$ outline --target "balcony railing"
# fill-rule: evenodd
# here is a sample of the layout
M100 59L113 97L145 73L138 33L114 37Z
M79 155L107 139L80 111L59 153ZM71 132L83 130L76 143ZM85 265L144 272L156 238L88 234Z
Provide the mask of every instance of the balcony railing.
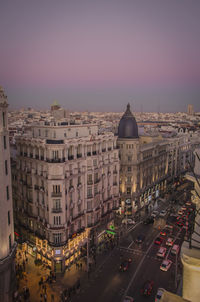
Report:
M87 185L92 185L93 183L93 181L92 180L88 180L87 183Z
M94 155L97 155L97 151L92 151L93 156Z
M62 197L62 192L52 192L51 195L53 197Z
M69 155L68 158L68 160L73 160L74 158L74 156L73 155Z
M77 158L81 158L82 156L81 152L80 154L79 152L77 155Z
M106 148L104 148L103 147L102 152L106 152Z
M52 213L61 213L62 212L62 208L52 208Z
M87 152L87 156L91 156L91 152Z

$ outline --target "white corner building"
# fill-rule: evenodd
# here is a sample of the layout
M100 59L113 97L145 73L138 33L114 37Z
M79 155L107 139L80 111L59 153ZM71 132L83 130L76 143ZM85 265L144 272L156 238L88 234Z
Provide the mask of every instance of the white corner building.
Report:
M119 197L119 158L116 143L116 137L111 133L98 135L98 126L89 124L85 125L70 125L66 122L47 122L32 127L32 132L16 138L17 155L16 160L16 166L13 170L13 191L16 231L19 241L25 242L24 247L38 259L44 261L57 272L63 271L81 255L81 250L86 247L87 238L92 236L94 245L98 246L102 241L110 223L113 223L113 210L118 209Z

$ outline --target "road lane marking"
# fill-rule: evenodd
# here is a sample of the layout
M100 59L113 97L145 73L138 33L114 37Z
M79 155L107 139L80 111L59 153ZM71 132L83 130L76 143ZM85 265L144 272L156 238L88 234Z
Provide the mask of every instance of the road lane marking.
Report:
M154 241L157 237L159 233L155 236L155 237L152 243L149 247L145 253L138 266L128 285L123 296L122 301L124 300L126 295L127 295L127 293L133 282L137 274L145 259L147 255L154 243Z

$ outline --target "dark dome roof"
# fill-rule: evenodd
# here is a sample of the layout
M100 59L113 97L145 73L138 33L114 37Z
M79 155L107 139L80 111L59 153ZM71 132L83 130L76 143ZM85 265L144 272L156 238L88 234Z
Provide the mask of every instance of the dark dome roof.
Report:
M135 118L132 113L130 109L130 104L128 104L127 107L126 111L123 115L120 121L118 128L118 137L121 138L138 138L138 127Z

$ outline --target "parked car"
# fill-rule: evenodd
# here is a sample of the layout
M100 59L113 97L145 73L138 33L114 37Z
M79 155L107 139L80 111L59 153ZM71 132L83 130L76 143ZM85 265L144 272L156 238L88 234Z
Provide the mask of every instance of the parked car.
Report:
M172 226L168 224L166 224L165 227L165 229L171 232L173 231L173 226Z
M154 222L154 218L152 217L148 217L147 219L143 221L143 224L148 225L149 224L153 224Z
M159 302L165 290L162 288L158 288L155 298L155 302Z
M147 280L143 285L142 289L141 290L141 294L146 296L150 296L152 292L153 288L153 286L154 282L151 280Z
M167 250L165 247L160 247L157 253L157 256L163 258L164 258Z
M134 225L135 223L136 222L132 219L130 218L126 218L122 220L122 223L125 224Z
M174 239L170 237L169 237L166 242L167 247L168 246L172 246L174 242Z
M136 243L141 243L145 240L145 236L143 234L139 234L141 235L138 235L136 239Z
M161 265L160 268L162 271L168 271L172 264L172 261L168 259L166 259L164 260L163 261Z
M162 210L159 215L161 217L165 217L167 213L167 211L166 210Z
M163 238L159 237L157 237L154 242L155 244L159 245L163 242Z

